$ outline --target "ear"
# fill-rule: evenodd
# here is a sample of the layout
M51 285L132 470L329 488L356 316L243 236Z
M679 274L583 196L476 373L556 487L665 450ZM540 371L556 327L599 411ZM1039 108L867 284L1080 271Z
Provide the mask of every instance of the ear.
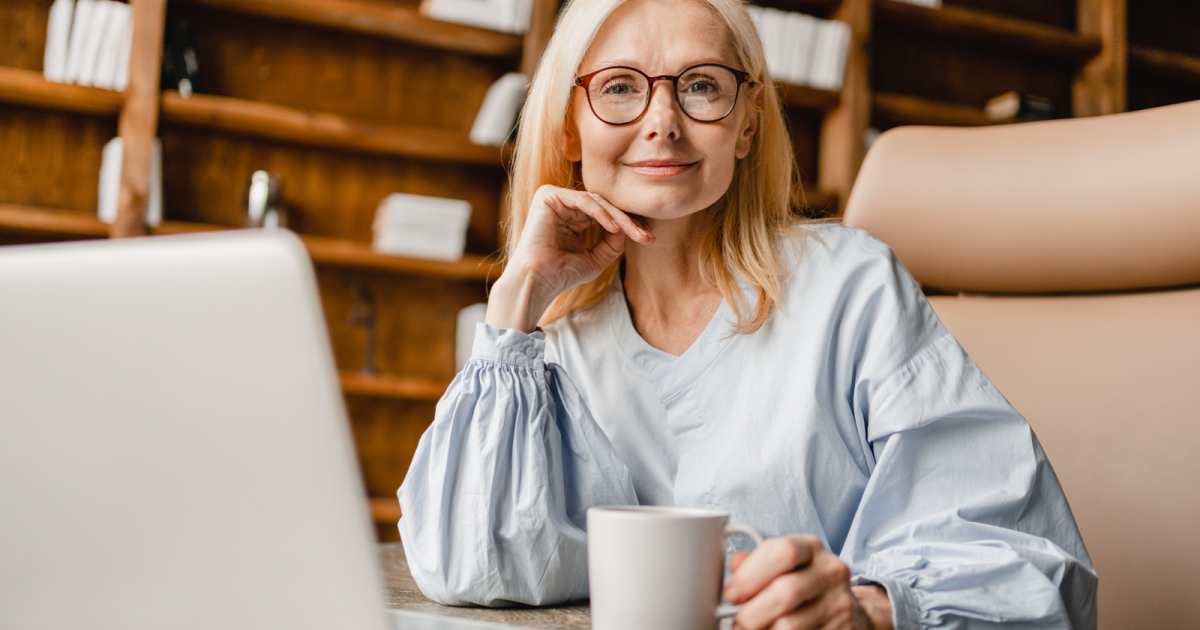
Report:
M748 103L743 116L742 125L735 148L736 159L743 159L749 154L758 125L762 102L762 84L758 83L752 90L752 98L747 99Z
M581 142L578 130L573 117L569 115L564 126L563 136L561 140L563 153L568 160L574 162L580 162L582 158Z

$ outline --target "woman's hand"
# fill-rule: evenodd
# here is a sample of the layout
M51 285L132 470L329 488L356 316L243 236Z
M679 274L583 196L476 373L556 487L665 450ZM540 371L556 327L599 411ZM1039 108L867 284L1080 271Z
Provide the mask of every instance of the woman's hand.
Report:
M546 309L559 294L594 279L624 252L626 237L641 243L652 243L654 238L649 231L599 195L547 185L539 188L530 207L517 247L510 257L504 272L492 288L485 320L491 326L532 332ZM603 228L603 238L591 248L586 241L587 229L596 224Z
M791 535L768 539L751 553L735 552L730 559L732 577L725 589L725 598L732 604L744 604L735 619L735 628L743 630L800 630L815 629L892 630L892 611L886 592L878 586L850 586L850 569L835 555L825 549L819 539L812 536Z

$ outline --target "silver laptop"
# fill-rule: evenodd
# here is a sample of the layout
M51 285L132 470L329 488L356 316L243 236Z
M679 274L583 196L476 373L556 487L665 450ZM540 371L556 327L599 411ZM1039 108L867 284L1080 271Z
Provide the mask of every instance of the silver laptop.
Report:
M445 619L386 613L378 559L310 261L300 241L288 233L242 232L115 241L0 248L0 628L178 629L479 628Z

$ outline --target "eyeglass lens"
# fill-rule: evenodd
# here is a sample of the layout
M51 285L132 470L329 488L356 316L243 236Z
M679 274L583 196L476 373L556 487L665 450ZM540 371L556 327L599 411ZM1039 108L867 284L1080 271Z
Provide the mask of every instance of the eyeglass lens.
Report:
M597 74L590 82L588 96L595 114L602 120L610 124L625 124L636 120L646 109L651 97L650 81L643 74L627 68L609 68ZM718 66L697 66L686 71L679 78L676 91L677 101L688 116L700 122L710 122L722 119L733 109L738 93L739 84L736 76L728 69Z

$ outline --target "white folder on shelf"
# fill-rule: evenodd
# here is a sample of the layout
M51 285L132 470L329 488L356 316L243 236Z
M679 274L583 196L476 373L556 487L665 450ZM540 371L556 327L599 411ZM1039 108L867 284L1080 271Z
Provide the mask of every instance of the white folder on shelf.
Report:
M113 89L119 92L124 92L128 84L132 44L134 29L134 15L131 9L128 13L127 27L124 39L121 41L118 50L116 70L114 77Z
M94 87L109 89L114 89L121 50L128 38L128 28L132 11L130 5L119 3L111 3L110 13L96 64L93 82Z
M71 25L71 32L68 44L68 52L63 81L67 83L77 83L84 60L84 49L96 0L77 0Z
M83 58L81 62L77 83L83 86L90 86L94 85L97 62L107 30L114 3L109 0L97 0L92 11L91 20L85 36L83 50Z
M849 25L840 21L824 21L817 30L816 49L813 66L813 75L810 80L810 84L818 89L837 90L841 88L850 37Z
M469 136L471 142L478 145L493 146L501 146L509 136L516 122L525 94L528 82L526 77L520 73L507 73L494 82L489 88L471 129Z
M792 40L790 44L790 53L793 58L794 75L793 79L795 84L800 85L807 84L810 80L812 68L813 53L815 48L816 32L819 27L821 20L805 14L795 13L792 23Z
M98 217L101 222L108 224L114 223L117 217L123 162L123 139L118 136L109 141L103 148L99 182ZM150 187L146 207L145 221L148 226L155 227L161 224L163 212L162 169L162 147L160 139L155 139L152 147L150 171Z
M44 76L48 81L63 82L65 78L69 44L71 36L71 28L75 5L74 0L55 0L50 10L48 19L46 44L44 56Z

